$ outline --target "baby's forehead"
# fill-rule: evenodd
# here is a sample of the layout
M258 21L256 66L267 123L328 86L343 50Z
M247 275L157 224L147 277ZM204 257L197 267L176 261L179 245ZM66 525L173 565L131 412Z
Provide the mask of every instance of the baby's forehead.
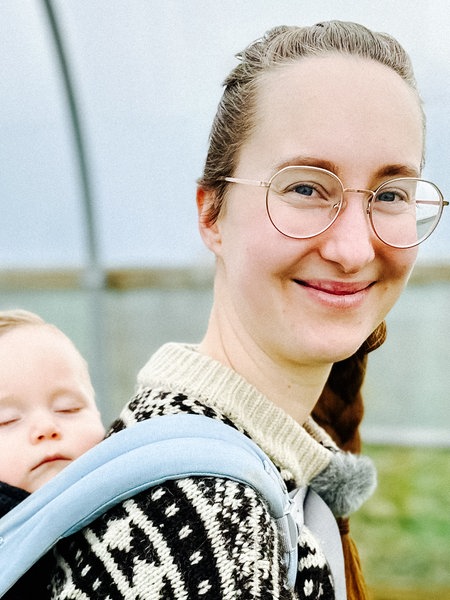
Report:
M16 357L24 365L31 363L66 365L74 375L79 375L90 382L89 372L87 362L68 336L55 326L47 323L37 324L31 324L25 323L0 332L0 360L2 356Z
M81 356L71 340L60 330L56 326L45 323L22 323L0 330L0 346L4 348L8 347L12 351L15 349L20 350L22 347L23 353L27 350L32 350L41 351L41 356L45 356L46 352L50 353L55 349L63 349L76 355Z

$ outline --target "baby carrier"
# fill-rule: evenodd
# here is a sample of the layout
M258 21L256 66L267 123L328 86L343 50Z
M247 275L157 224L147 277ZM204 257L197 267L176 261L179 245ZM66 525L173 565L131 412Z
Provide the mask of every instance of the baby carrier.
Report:
M279 472L262 450L246 436L220 421L199 415L178 414L159 417L141 422L114 434L73 462L53 479L35 492L0 520L0 597L42 556L60 539L71 535L90 523L114 505L152 486L174 479L199 476L228 478L249 485L262 495L279 529L284 548L289 587L294 588L297 569L297 542L303 526L308 526L321 544L333 576L336 600L346 599L344 569L341 542L336 522L328 507L316 493L307 488L299 488L289 494Z

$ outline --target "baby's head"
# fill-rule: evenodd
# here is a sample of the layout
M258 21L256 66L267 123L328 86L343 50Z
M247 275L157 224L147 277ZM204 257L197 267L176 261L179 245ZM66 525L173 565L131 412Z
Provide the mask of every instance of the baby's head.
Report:
M54 326L47 323L35 314L22 310L0 311L0 480L11 485L33 492L54 476L71 462L103 439L104 431L86 363L69 338Z

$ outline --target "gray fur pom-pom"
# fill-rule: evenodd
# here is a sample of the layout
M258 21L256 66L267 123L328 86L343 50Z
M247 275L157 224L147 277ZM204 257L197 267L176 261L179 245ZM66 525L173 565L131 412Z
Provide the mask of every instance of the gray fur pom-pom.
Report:
M328 466L310 482L311 488L321 496L336 517L345 517L356 511L373 493L377 484L377 478L376 469L371 459L365 456L348 453L336 452L333 456Z

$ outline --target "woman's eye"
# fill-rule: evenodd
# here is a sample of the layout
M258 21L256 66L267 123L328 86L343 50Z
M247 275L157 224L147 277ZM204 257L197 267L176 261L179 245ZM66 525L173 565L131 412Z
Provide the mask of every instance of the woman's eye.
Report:
M296 192L298 194L305 196L311 196L314 194L315 190L312 186L304 184L298 184L292 188L292 191Z
M377 196L377 200L383 202L391 202L395 201L396 197L395 193L391 192L383 192Z
M286 188L282 195L286 203L298 208L309 208L313 209L322 208L328 208L331 202L335 200L333 192L327 189L322 185L320 183L294 182Z
M404 192L391 190L387 190L379 193L376 197L377 202L391 203L398 202L409 202L408 196Z

